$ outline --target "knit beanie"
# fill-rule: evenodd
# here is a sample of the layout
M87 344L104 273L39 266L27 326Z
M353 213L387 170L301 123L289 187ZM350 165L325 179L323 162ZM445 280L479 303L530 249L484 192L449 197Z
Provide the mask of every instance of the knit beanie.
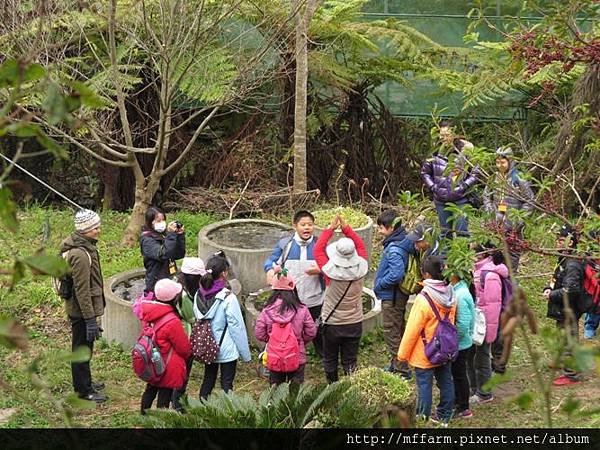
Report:
M74 223L75 223L75 230L81 233L86 233L94 229L99 227L101 223L101 219L99 215L93 211L86 209L80 209L75 215Z

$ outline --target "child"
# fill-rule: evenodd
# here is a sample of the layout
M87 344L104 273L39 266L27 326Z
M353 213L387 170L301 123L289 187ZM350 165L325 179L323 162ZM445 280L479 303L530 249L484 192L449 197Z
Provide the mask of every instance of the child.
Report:
M442 258L435 256L428 256L422 263L421 268L424 280L424 288L417 296L409 316L405 332L398 351L398 361L407 361L415 370L418 394L417 409L417 416L426 418L446 426L452 415L455 395L450 363L436 366L431 363L425 353L425 341L430 342L436 331L439 322L426 296L430 299L442 318L448 314L448 320L454 323L456 311L456 302L452 288L442 278ZM433 378L435 377L440 393L440 400L435 414L431 415Z
M396 356L405 328L405 311L409 296L399 289L404 279L409 263L410 255L419 259L422 252L429 244L424 238L424 234L417 235L423 227L418 228L407 236L406 229L401 225L401 221L394 210L386 210L377 218L378 232L385 236L383 243L384 248L379 266L374 280L374 291L377 297L382 300L383 325L384 339L390 353L391 359L390 365L383 370L395 373L400 373L402 377L408 379L412 377L410 369L407 364L399 365Z
M227 259L222 253L211 256L206 263L206 273L200 278L200 285L194 303L194 313L197 319L210 320L211 329L215 340L219 345L219 353L215 362L205 365L204 377L200 389L200 399L206 399L214 387L219 369L221 373L220 378L223 391L228 392L232 390L236 371L237 360L241 357L243 361L249 362L251 358L246 329L237 297L226 286L230 267Z
M274 270L275 275L271 281L273 292L259 316L256 323L254 332L257 340L268 343L270 334L275 323L284 325L291 322L291 326L298 343L299 368L292 372L285 372L269 371L269 379L271 384L277 385L289 381L297 383L303 383L306 360L305 344L313 339L316 335L317 330L314 322L307 307L301 303L296 292L294 279L285 270L278 267ZM267 346L267 356L269 351Z
M193 257L185 257L182 262L181 270L178 276L178 281L183 287L181 301L176 306L181 317L183 326L188 337L190 336L192 328L196 320L193 309L193 301L199 286L201 276L206 273L204 263L201 258ZM187 374L184 383L182 387L173 391L172 403L173 409L182 412L183 408L180 402L180 398L185 395L186 390L193 362L193 358L189 357L186 364Z
M144 414L147 409L151 408L153 402L158 394L157 408L169 408L174 390L182 387L186 378L186 363L191 353L190 341L176 312L174 304L179 299L183 286L169 279L162 279L157 282L154 288L155 297L156 301L144 301L141 306L143 322L154 323L169 313L173 313L173 319L166 322L156 331L154 340L166 365L165 372L157 385L147 384L141 400L141 413Z
M499 331L502 306L502 278L508 278L509 274L508 269L504 263L504 257L501 251L495 250L490 257L485 257L475 264L474 279L474 284L476 288L476 303L483 313L486 320L486 334L484 342L480 346L476 346L473 362L473 371L474 379L471 379L471 386L475 388L474 394L470 399L471 404L481 404L491 402L494 398L492 392L484 389L484 386L491 377L492 373L491 344L497 339ZM485 276L481 276L482 272L488 272Z
M152 292L157 281L164 278L168 278L175 274L175 270L174 261L185 256L185 226L178 227L176 222L171 222L167 227L166 216L158 207L150 206L145 214L145 221L140 239L140 247L143 258L143 263L146 270L145 283L145 294Z
M293 227L295 231L293 235L280 240L263 266L264 270L267 274L267 282L270 283L273 276L273 264L285 267L296 282L296 287L300 301L308 307L314 321L320 316L323 303L324 284L321 272L316 263L313 253L316 240L313 235L314 229L314 217L309 211L300 210L293 216ZM317 356L322 357L322 342L321 337L318 332L313 342Z
M331 383L338 380L338 360L340 353L344 373L348 374L356 368L359 343L362 335L362 291L364 283L364 278L368 271L367 253L364 243L358 234L337 215L319 237L314 250L315 258L319 267L325 275L326 288L321 317L323 333L323 364L327 381ZM340 227L345 237L332 244L327 245L337 227Z
M467 374L467 363L473 358L474 350L472 335L475 323L475 311L474 300L468 285L465 280L460 279L458 275L453 274L450 278L457 304L456 317L456 324L459 340L459 351L458 358L451 365L452 376L454 381L455 395L456 417L469 418L474 416L469 407L470 388L469 381Z

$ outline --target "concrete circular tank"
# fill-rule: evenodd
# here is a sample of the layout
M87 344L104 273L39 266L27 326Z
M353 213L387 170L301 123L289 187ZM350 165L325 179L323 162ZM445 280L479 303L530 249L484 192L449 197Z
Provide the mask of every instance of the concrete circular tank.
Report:
M265 285L265 274L263 268L264 261L270 256L276 244L281 238L291 235L292 230L290 226L278 222L255 219L236 219L217 222L201 229L198 235L198 255L205 261L218 250L223 250L233 265L234 276L241 282L243 295L256 291Z
M131 348L137 340L141 329L141 325L138 319L133 313L132 308L134 299L144 289L144 283L145 269L136 269L129 271L120 273L111 277L105 281L104 288L104 293L106 302L105 313L102 319L103 336L110 342L112 341L120 343L126 348Z
M374 222L369 216L368 224L362 227L358 228L354 230L363 240L365 244L369 258L370 260L372 253ZM330 243L334 242L344 236L341 230L337 229L334 234L330 241ZM322 233L323 229L315 225L314 230L314 234L317 238Z

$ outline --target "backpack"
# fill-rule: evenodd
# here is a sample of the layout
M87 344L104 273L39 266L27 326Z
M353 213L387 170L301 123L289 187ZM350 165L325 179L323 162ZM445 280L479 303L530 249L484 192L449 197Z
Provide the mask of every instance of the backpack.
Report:
M160 381L166 370L172 355L173 347L169 350L166 362L163 359L159 349L155 342L155 337L158 330L167 323L178 318L174 313L169 312L154 323L150 322L144 322L142 330L138 339L132 350L132 362L134 371L139 378L152 385L156 385Z
M419 256L412 254L408 254L407 265L405 272L404 277L399 285L399 288L402 293L406 295L410 295L415 294L421 291L422 287L420 283L422 281L422 277L420 269L420 265Z
M471 336L474 344L477 345L482 345L485 339L487 331L487 327L485 315L479 307L475 307L475 316L473 332Z
M216 341L210 325L211 319L197 319L192 328L190 339L192 354L192 358L202 363L207 364L213 363L217 360L225 334L228 325L227 320L218 344ZM219 298L217 299L222 302L224 300Z
M72 273L70 272L60 278L54 277L51 278L52 286L54 291L61 299L66 300L73 298L74 294L74 285ZM92 262L91 256L89 252L82 247L77 247L84 251L88 258L90 266L91 268ZM60 254L62 258L67 261L71 249L67 251Z
M588 309L588 312L592 314L600 314L600 261L587 261L584 267L584 291L591 299L591 304Z
M267 367L269 371L278 372L295 372L299 367L299 346L297 338L292 327L291 321L285 324L273 322L271 331L269 335L267 357ZM267 313L271 319L273 318Z
M458 355L458 332L456 326L449 321L450 311L447 311L444 318L441 317L436 306L434 305L433 301L427 293L423 293L438 321L438 324L431 341L427 342L424 331L421 331L421 338L424 344L425 355L432 365L439 366L454 361Z
M499 275L501 282L501 292L502 302L501 311L504 311L508 306L513 297L513 289L512 282L509 277L505 278ZM481 289L484 289L485 279L488 273L492 271L481 271L480 278L480 283Z

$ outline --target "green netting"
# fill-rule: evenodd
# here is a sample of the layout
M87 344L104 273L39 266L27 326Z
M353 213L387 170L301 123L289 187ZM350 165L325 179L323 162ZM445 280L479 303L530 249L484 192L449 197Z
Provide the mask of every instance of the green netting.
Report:
M476 6L474 1L454 0L429 0L417 2L413 0L373 0L365 6L364 13L365 20L380 20L388 17L403 21L445 47L466 47L463 38L471 21L467 14ZM393 82L388 82L376 89L375 94L379 96L395 116L430 116L434 110L443 116L454 117L462 113L463 104L461 93L451 94L444 92L435 84L426 80L413 79L410 87L405 87ZM519 98L507 98L503 105L468 112L479 120L522 120L527 116ZM512 1L502 1L490 0L485 5L485 11L497 27L505 29L512 20L505 17L518 14L521 1L516 0ZM502 39L494 30L481 28L479 31L481 40L496 41ZM457 59L452 66L461 67L461 61ZM536 17L529 17L526 21L535 21ZM463 64L465 71L467 66Z

